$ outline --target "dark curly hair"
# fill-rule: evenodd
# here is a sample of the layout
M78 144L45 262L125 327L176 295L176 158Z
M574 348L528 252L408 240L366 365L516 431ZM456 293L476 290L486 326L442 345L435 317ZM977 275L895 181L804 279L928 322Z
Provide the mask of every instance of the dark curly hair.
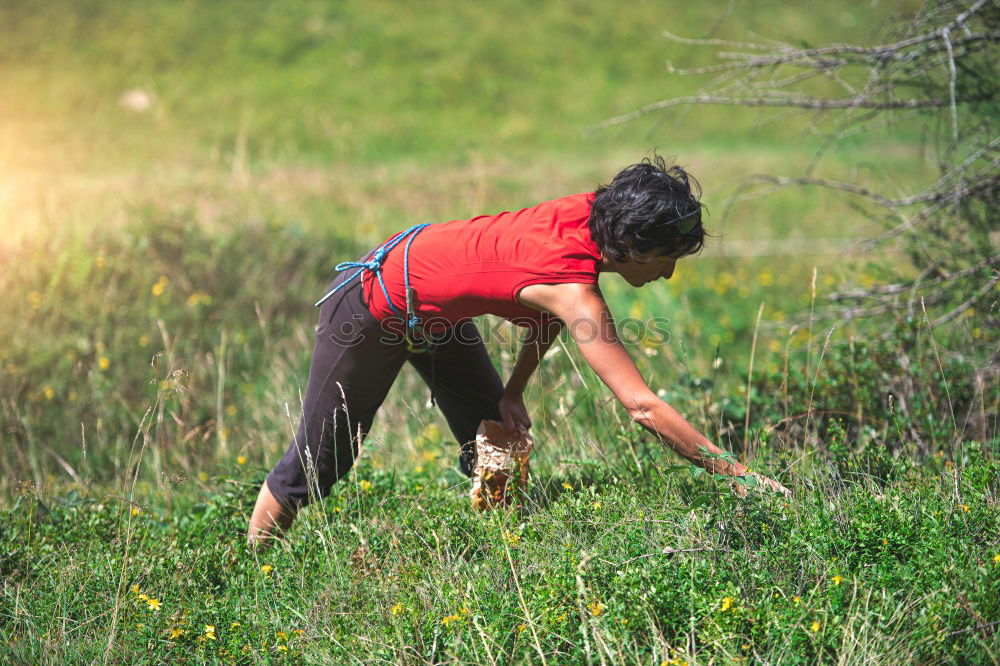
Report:
M701 214L703 205L699 200L701 192L697 181L680 166L668 166L663 157L655 155L623 169L615 176L611 183L596 190L589 221L592 238L605 254L616 261L640 260L652 253L681 257L697 253L703 248L706 234L702 226Z

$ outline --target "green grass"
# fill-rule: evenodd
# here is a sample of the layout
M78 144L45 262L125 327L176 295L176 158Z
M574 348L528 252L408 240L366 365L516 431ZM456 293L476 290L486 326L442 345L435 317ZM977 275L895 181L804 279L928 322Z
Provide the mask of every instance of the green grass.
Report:
M451 466L451 448L427 443L423 469L399 474L360 463L323 506L307 513L285 544L256 557L244 547L245 512L264 470L245 475L239 467L205 482L177 481L172 491L133 495L132 503L110 496L57 496L43 502L27 492L4 517L2 572L19 594L5 594L4 634L7 657L21 662L175 661L326 663L587 663L736 662L799 663L833 660L868 663L939 662L985 663L998 655L991 629L967 630L1000 614L1000 565L996 560L998 468L977 445L961 449L967 461L961 472L937 459L892 462L890 480L848 479L826 465L810 466L789 503L770 496L736 500L723 488L664 470L662 455L643 459L642 467L571 463L537 474L522 512L483 515L472 510Z
M666 75L665 64L706 65L713 53L666 42L660 32L704 36L719 14L696 4L507 3L497 6L375 3L0 2L0 424L0 663L126 662L631 663L996 662L1000 541L995 430L997 387L974 382L990 350L979 312L932 336L920 318L847 325L808 318L831 290L874 280L896 255L791 254L740 257L732 240L854 238L875 228L849 201L820 190L797 189L728 206L730 197L752 172L799 173L822 144L823 121L707 108L588 134L595 123L655 99L693 91L700 81ZM454 462L457 448L416 374L405 368L380 412L358 465L327 500L307 509L284 543L262 556L245 551L242 535L258 484L288 444L309 364L315 308L335 265L413 222L465 218L593 188L656 145L689 168L703 183L715 240L706 255L684 259L670 283L637 290L609 275L601 283L617 319L664 317L667 337L629 340L634 359L652 387L714 441L795 489L794 498L734 497L714 480L690 475L663 447L632 425L566 339L546 358L527 391L538 440L532 485L519 511L474 514ZM866 39L879 21L912 5L737 3L718 36L744 40L750 31L797 43ZM915 125L844 140L821 163L820 175L904 190L935 175ZM509 373L516 345L511 328L482 317L498 370ZM118 106L119 94L137 86L155 94L155 106L141 114Z

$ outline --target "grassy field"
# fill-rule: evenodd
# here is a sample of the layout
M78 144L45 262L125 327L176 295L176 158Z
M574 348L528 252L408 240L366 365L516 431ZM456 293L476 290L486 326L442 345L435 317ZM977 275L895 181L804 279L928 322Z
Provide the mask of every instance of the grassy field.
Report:
M849 324L809 316L834 289L874 282L903 256L838 250L876 227L850 200L805 188L730 204L730 197L751 173L797 174L820 149L829 118L704 108L592 132L598 122L656 99L693 92L700 80L668 75L666 65L706 65L714 52L672 44L661 32L742 40L754 34L793 43L874 40L877 26L917 3L688 3L505 2L500 5L368 2L0 2L0 490L0 662L7 663L939 663L997 663L1000 658L1000 519L996 387L975 380L996 332L984 331L976 311L932 336L920 318ZM459 219L590 189L655 148L676 158L702 181L713 239L704 255L682 260L672 281L638 290L610 275L601 284L618 319L667 318L669 337L629 339L630 350L652 387L714 441L795 490L793 498L732 496L724 482L697 475L630 421L566 339L544 361L528 390L537 441L532 482L519 510L483 515L471 510L449 431L416 373L405 368L381 411L357 464L326 501L309 507L283 543L265 554L248 552L242 537L258 485L288 444L308 370L316 309L334 265L414 222ZM844 139L821 160L818 175L907 191L937 175L917 123ZM490 351L503 375L512 367L517 342L511 327L484 317Z

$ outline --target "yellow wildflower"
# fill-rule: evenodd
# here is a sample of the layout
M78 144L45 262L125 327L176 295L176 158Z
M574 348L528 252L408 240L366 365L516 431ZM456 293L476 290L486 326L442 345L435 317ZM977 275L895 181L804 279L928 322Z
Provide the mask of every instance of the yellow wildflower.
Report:
M800 604L801 602L801 598L798 596L794 596L793 599L793 603L796 604Z
M831 581L836 585L840 585L843 580L843 577L839 575L836 575L831 578Z
M521 535L508 531L504 531L504 537L507 542L508 543L513 546L517 546L521 539Z
M300 629L294 629L292 633L297 637L301 637L305 634L304 630Z
M459 621L462 617L458 614L453 614L444 617L440 623L447 626L452 622Z
M151 287L151 291L152 295L158 297L162 295L165 291L169 283L169 279L165 275L161 275L157 282Z
M366 480L362 480L358 482L358 486L365 492L370 492L372 486L370 482Z
M141 513L141 509L139 507L133 506L130 511L131 516L137 516Z
M231 629L235 629L242 625L239 623L241 622L236 621L232 622L230 627Z
M602 506L602 502L600 501L597 501L593 502L592 507L595 510L599 510Z
M204 630L204 637L209 640L216 640L216 636L215 632L216 630L214 625L205 625Z
M819 631L821 627L820 623L818 621L814 621L811 625L810 630L815 633Z
M273 570L273 566L269 564L265 564L260 567L262 572L266 577L270 577Z
M720 612L725 612L731 609L735 600L734 598L728 596L723 598L720 610Z
M98 360L98 365L99 369L103 371L108 369L110 365L110 361L106 356L101 356Z
M189 295L187 299L187 306L190 308L194 308L202 304L207 305L211 304L212 300L211 296L205 292L197 291Z
M588 604L588 608L592 615L596 617L601 615L605 610L605 604L595 601L593 601Z
M566 490L572 490L573 486L567 482L563 482L565 483L562 483L562 488Z
M280 630L275 633L278 640L287 640L287 633L283 631Z
M96 268L100 269L104 268L106 264L106 258L102 255L98 255L95 260L95 264Z
M147 602L150 598L147 594L143 593L141 593L137 595L138 600L142 601Z
M393 615L398 615L404 611L404 607L402 603L398 603L393 606L390 610Z
M995 566L1000 566L1000 554L997 554L992 558Z
M44 396L47 400L52 400L54 396L55 392L51 386L45 386L42 392Z
M147 605L150 610L157 611L161 609L162 603L157 599L153 598L146 601Z
M963 511L964 512L968 512L970 511L970 507L968 505L964 504L959 504L959 506Z
M280 652L287 652L288 650L287 646L283 645L277 645L275 649Z
M145 347L149 345L150 341L150 336L143 334L138 338L138 343L140 347Z
M198 473L198 479L202 482L207 482L209 478L207 473L203 471L202 471Z
M176 627L171 630L169 638L172 640L174 640L178 638L185 633L183 629L178 627Z
M525 631L527 627L527 625L522 623L518 625L518 631L521 632Z
M230 404L225 409L225 413L229 416L235 416L238 412L238 408L234 405Z
M132 592L137 595L141 594L140 593L140 588L138 584L136 582L131 588Z
M236 461L238 465L244 465L247 461L246 457L242 455L241 455L237 457Z

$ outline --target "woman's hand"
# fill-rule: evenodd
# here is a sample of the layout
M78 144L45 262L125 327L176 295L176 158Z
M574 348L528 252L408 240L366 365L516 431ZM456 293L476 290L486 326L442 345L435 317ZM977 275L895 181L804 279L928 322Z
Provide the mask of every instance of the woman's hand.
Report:
M782 494L786 497L791 497L792 491L788 488L784 486L779 482L762 475L756 473L752 473L752 476L757 479L758 483L763 485L774 491Z
M786 497L791 497L792 491L778 482L758 473L747 470L747 474L755 479L758 486L763 487L782 494ZM733 492L744 498L748 493L747 486L742 483L735 477L732 481Z
M505 391L499 403L499 410L504 427L512 434L517 434L521 431L526 432L531 428L531 420L521 394L509 394Z

